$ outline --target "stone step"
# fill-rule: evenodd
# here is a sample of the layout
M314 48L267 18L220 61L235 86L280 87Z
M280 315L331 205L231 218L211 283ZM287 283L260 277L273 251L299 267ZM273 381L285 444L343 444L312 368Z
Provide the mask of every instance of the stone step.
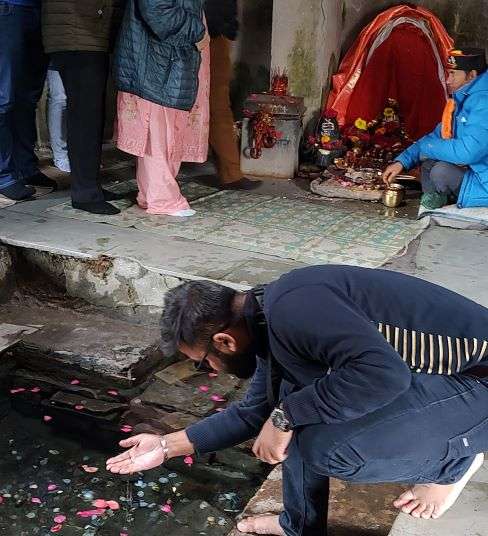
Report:
M396 511L392 505L393 500L403 491L403 487L396 485L357 485L331 479L329 518L329 532L330 536L363 535L383 535L387 534L396 517ZM282 493L282 470L279 466L274 469L244 510L243 517L254 515L272 514L277 515L283 510ZM234 528L227 536L238 536L242 535Z
M33 373L51 377L54 382L65 383L77 379L85 386L96 389L116 387L129 388L146 381L149 372L157 366L163 366L165 361L157 346L158 336L158 328L153 326L147 327L109 318L100 314L84 314L68 309L57 307L40 308L9 304L2 307L0 321L4 323L34 326L38 328L34 333L24 334L21 341L9 351L9 355L18 366Z

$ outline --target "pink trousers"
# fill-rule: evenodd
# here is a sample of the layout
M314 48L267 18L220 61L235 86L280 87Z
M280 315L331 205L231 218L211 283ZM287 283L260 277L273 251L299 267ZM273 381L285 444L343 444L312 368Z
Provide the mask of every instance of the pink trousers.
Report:
M137 198L137 204L151 214L166 214L170 215L175 212L190 208L187 200L181 193L179 186L175 179L178 174L181 164L162 156L146 156L137 158L137 170L136 177L139 190Z
M190 208L188 202L182 195L176 179L183 161L196 162L206 162L208 150L209 116L210 54L208 48L202 51L202 61L199 74L199 86L198 95L193 109L189 112L169 108L150 102L135 95L119 92L118 97L117 148L137 156L137 171L136 175L139 191L137 199L139 206L151 214L170 214Z

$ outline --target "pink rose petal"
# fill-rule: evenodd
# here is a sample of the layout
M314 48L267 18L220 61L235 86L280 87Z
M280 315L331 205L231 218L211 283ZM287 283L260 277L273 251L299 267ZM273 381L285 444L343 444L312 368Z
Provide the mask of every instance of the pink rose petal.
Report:
M40 498L34 497L31 500L31 502L34 504L42 504L42 502Z
M11 395L12 394L15 394L23 392L27 391L26 390L25 388L14 388L10 390Z
M106 504L109 509L114 511L120 509L120 506L118 502L113 500L108 500L110 501L106 501Z
M161 510L166 513L171 513L172 511L172 509L171 505L167 503L161 507Z
M125 433L128 433L132 432L133 429L132 426L128 425L123 425L120 429L121 431Z
M85 407L82 405L76 405L75 404L74 409L78 411L82 411Z
M119 536L129 536L128 533L122 532L121 531Z
M222 396L215 394L210 397L212 401L217 402L225 402L225 400Z
M107 508L107 501L106 501L103 499L97 499L92 502L92 505L96 507L96 508L103 509Z
M188 456L184 458L184 463L189 466L191 467L193 465L194 461L192 457L190 456Z
M118 396L119 394L117 390L108 390L107 393L108 394L112 396Z
M57 524L61 524L65 522L66 520L66 516L62 515L58 515L54 517L54 522Z
M50 422L53 418L52 416L47 415L43 416L44 423L45 422Z
M53 484L49 484L47 489L49 490L47 491L53 491L57 489L57 485Z
M82 468L85 472L90 473L94 473L98 471L99 469L97 467L93 467L86 465L82 465Z
M73 379L70 383L72 385L79 385L80 383L81 382L77 379Z
M51 527L50 531L53 533L59 532L64 527L60 524L58 524Z
M200 387L199 385L199 391L205 393L209 391L210 390L209 386L205 385L201 385Z
M207 375L211 378L215 378L218 377L218 374L216 373L210 373Z
M33 393L39 393L41 390L41 388L37 387L35 387L30 390Z
M91 510L81 511L77 512L76 515L83 518L87 518L89 517L102 515L105 513L105 509L93 509L95 510Z

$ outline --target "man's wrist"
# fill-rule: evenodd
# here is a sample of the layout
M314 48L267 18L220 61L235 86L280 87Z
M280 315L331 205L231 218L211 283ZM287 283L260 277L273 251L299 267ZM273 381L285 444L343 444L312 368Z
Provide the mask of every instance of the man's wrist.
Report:
M166 459L169 459L194 454L194 449L193 445L189 440L188 436L184 430L177 432L161 436L161 440L165 442L167 451L167 455Z

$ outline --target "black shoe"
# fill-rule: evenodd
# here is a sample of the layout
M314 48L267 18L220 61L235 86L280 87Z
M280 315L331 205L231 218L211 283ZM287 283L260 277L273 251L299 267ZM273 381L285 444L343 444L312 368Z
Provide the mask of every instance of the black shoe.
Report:
M222 185L221 188L223 190L244 190L248 191L256 189L262 185L262 181L258 180L251 180L244 177L240 179L240 180Z
M128 195L123 193L116 193L102 188L102 190L105 201L115 201L124 199L128 197Z
M109 203L105 201L79 202L72 201L72 206L73 208L88 212L93 214L108 215L115 215L120 213L120 210Z
M35 193L35 189L29 186L25 186L23 183L17 182L12 185L7 187L0 190L0 194L12 200L19 201L31 198Z
M37 186L41 187L50 188L54 191L58 190L58 185L56 181L50 178L41 172L39 172L34 175L30 177L24 179L24 184L31 186Z

